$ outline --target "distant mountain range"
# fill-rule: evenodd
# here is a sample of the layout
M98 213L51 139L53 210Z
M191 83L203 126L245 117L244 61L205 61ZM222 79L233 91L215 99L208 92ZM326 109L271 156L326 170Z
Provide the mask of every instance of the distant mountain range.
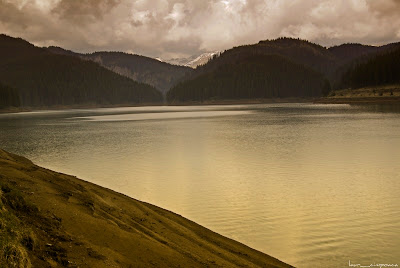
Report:
M181 78L188 73L192 71L192 69L188 67L169 64L155 59L143 56L124 53L122 52L97 52L89 54L81 54L66 50L59 47L49 47L46 49L52 53L79 57L83 59L92 61L114 72L138 82L148 84L158 89L164 94Z
M214 52L209 52L203 53L199 55L196 55L185 58L174 58L166 60L164 60L160 58L158 58L158 60L169 63L171 64L184 66L189 67L195 69L197 66L206 64L210 59L216 55L220 54L220 51L216 51Z
M167 63L160 60L121 52L96 52L88 54L81 54L58 47L39 48L22 39L0 35L0 107L17 106L29 107L91 104L100 105L130 105L148 103L161 103L164 94L171 103L191 101L198 101L233 99L304 97L319 97L325 95L332 89L390 83L400 83L400 76L396 70L400 69L394 59L398 59L399 42L382 46L369 46L358 44L345 44L329 48L303 40L289 38L261 41L257 44L240 46L221 52L211 52L183 59L172 59Z

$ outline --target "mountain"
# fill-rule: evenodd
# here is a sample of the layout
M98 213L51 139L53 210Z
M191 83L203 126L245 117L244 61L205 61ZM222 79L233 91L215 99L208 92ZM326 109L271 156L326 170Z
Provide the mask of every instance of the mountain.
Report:
M164 93L167 91L180 80L183 76L192 71L191 69L187 67L174 65L144 56L136 55L120 52L97 52L89 54L83 54L77 53L57 47L48 47L47 50L52 52L52 53L79 57L83 59L93 61L110 70L116 73L141 83L149 84Z
M214 52L209 52L203 53L199 55L195 55L190 57L184 58L176 58L165 60L165 62L167 62L171 64L179 65L189 67L195 69L197 66L206 64L210 59L216 55L220 54L219 50Z
M204 53L198 56L192 60L191 60L184 66L188 66L192 68L196 68L197 66L204 65L211 59L215 56L219 54L221 52L215 51L217 52L210 52Z
M370 86L376 86L394 84L400 84L400 48L395 48L386 53L379 54L365 62L356 64L349 69L343 76L342 81L341 88L358 88Z
M374 46L358 44L349 43L347 44L343 44L339 46L335 46L328 49L336 58L338 63L338 67L329 76L333 89L338 89L342 87L342 78L348 70L354 68L355 66L366 62L377 55L384 54L393 50L393 49L400 48L400 43L394 43L381 46Z
M170 90L167 97L172 101L187 100L188 95L193 100L199 101L209 99L233 98L288 97L315 97L322 96L330 86L325 83L327 81L335 87L340 85L341 78L345 72L355 64L367 60L375 55L400 47L400 43L397 43L379 47L367 46L356 44L345 44L337 47L327 48L304 40L289 38L280 38L275 40L261 41L257 44L235 47L215 56L206 64L197 67L195 71L186 75L178 85ZM319 74L323 86L319 90L303 88L304 84L316 85L315 76L311 75L311 71ZM298 81L299 85L284 80L291 80L298 75L294 72L303 69L309 70L303 79ZM274 69L268 62L262 63L256 57L262 58L266 61L271 60L278 66ZM223 90L223 94L215 90L225 83L229 84L231 89L227 85ZM274 93L270 90L271 84L267 80L274 81ZM290 66L280 72L276 72L282 66ZM253 70L252 65L260 66L260 70ZM261 85L267 86L264 91L257 87ZM228 90L241 91L227 94ZM272 55L280 57L271 58ZM257 76L250 73L256 72ZM242 67L246 65L248 69ZM237 72L238 68L242 72Z
M197 67L195 71L186 76L183 81L168 92L168 100L175 102L191 100L192 101L201 101L213 99L268 98L303 97L317 97L329 91L329 84L325 77L325 73L331 73L336 67L336 58L324 47L302 40L286 38L263 41L253 45L246 45L232 48L212 58L207 64Z
M328 51L332 53L336 58L339 62L345 63L353 60L360 57L379 52L380 48L380 47L351 43L346 43L348 44L343 44L338 46L334 46L329 48Z
M64 55L69 56L73 56L80 57L84 55L84 54L77 53L69 50L67 50L63 48L55 46L50 46L46 48L46 46L44 49L54 54Z
M251 55L238 61L228 64L222 65L212 72L203 74L198 76L193 79L179 84L168 92L167 97L168 102L174 103L178 102L234 99L269 98L304 97L318 97L328 93L330 89L329 83L324 76L308 67L293 62L288 59L278 55Z
M366 45L354 43L348 43L337 46L329 47L328 51L332 53L341 64L351 62L355 60L364 61L378 54L383 53L396 49L400 47L400 43L393 43L381 46L376 46Z
M336 58L327 49L319 45L303 40L288 38L278 38L280 39L261 41L259 43L252 45L244 45L227 50L208 62L205 66L199 66L197 73L203 73L219 67L219 66L246 58L250 55L279 55L288 58L294 62L307 66L321 73L329 73L337 67Z
M17 89L22 106L44 106L90 104L110 105L150 103L160 102L162 98L161 93L151 86L137 82L108 70L93 62L69 55L54 54L45 49L36 47L23 39L0 35L0 56L2 60L0 64L0 81L4 84Z
M17 90L11 87L4 85L0 83L0 109L4 108L13 107L19 107L20 105L20 101L19 94Z
M130 78L136 81L151 85L158 89L162 92L165 93L180 79L189 72L192 70L187 67L174 65L158 61L158 60L142 56L129 54L121 52L97 52L85 55L84 58L92 60L109 69L119 74Z

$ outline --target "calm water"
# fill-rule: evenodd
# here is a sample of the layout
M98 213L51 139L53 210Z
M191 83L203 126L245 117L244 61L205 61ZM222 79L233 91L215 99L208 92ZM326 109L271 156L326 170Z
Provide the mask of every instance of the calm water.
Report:
M348 262L364 265L375 263L400 264L400 112L378 106L366 108L342 105L284 104L261 105L188 107L157 107L54 111L0 115L0 147L26 156L39 165L76 176L176 212L217 232L237 240L298 267L349 267Z

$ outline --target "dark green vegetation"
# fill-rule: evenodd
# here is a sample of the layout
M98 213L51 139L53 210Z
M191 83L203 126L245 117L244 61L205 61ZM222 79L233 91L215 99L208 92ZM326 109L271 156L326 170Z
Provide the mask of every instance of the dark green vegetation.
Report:
M20 101L19 94L17 90L11 87L4 85L0 83L0 109L4 108L13 107L19 107L20 105Z
M400 47L387 53L381 54L374 57L365 62L357 63L352 66L343 76L342 85L343 88L357 88L371 86L378 86L392 84L400 84Z
M85 105L134 105L156 103L161 103L164 94L169 89L167 99L170 103L189 102L198 102L253 99L316 98L327 95L330 90L392 84L399 83L398 51L400 42L378 47L355 44L346 44L328 48L303 40L287 38L281 38L274 40L261 41L257 44L235 47L213 57L208 63L193 70L187 67L171 65L151 58L119 52L98 52L90 54L80 54L57 47L39 48L23 40L0 35L0 98L0 108L13 107L31 107Z
M328 81L319 73L309 68L291 61L283 57L275 55L252 55L244 58L230 64L221 65L212 72L203 74L189 81L179 84L167 94L168 100L175 101L201 101L213 99L219 100L228 99L270 98L303 97L317 97L328 93L330 89Z
M162 100L162 94L151 86L137 82L108 70L93 62L67 55L57 55L46 50L35 46L21 39L12 38L4 35L0 35L0 80L3 84L18 89L21 107L30 107L89 104L100 105L131 105L143 103L156 103Z
M89 54L81 54L55 47L49 47L47 50L57 54L71 55L79 57L84 59L93 61L110 70L123 76L130 78L135 81L151 85L165 94L171 87L175 85L178 80L193 70L188 67L173 65L150 58L138 55L129 54L121 52L97 52Z
M199 225L171 212L67 175L54 172L37 166L27 159L4 151L0 149L0 267L173 267L292 267L276 259L237 242L217 234Z
M186 76L183 81L169 91L167 98L171 102L194 101L202 101L229 98L237 99L242 98L258 98L317 97L323 96L328 93L329 88L341 88L342 74L355 62L363 62L380 53L385 53L400 45L392 44L380 47L365 46L358 44L346 44L328 49L319 45L304 40L285 38L280 38L275 40L261 41L257 44L235 47L210 60L207 64L200 66L192 73Z

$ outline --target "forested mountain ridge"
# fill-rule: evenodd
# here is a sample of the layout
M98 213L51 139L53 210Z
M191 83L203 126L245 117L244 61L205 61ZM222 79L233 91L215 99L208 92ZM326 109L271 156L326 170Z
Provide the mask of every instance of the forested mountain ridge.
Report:
M400 43L393 43L381 46L372 46L359 44L349 43L338 46L335 46L328 49L337 58L338 66L334 72L329 76L330 81L333 89L341 89L343 86L342 81L344 76L347 71L353 68L358 65L366 62L372 58L381 55L388 53L400 47Z
M49 52L56 54L70 56L75 56L79 57L85 55L83 54L77 53L70 50L65 49L60 47L54 46L48 46L50 47L45 47L43 48Z
M341 63L347 63L352 61L356 59L362 60L362 57L366 57L366 60L377 55L377 54L389 52L395 49L400 48L400 43L392 43L385 45L381 46L377 46L365 45L357 43L347 43L341 45L328 48L328 51L332 53L337 59Z
M341 83L341 88L357 88L369 86L376 86L394 84L400 84L400 48L396 48L386 53L383 53L369 59L368 61L355 64L343 75Z
M336 68L336 58L327 49L321 46L304 40L288 38L278 38L280 39L261 41L256 44L239 46L225 51L219 55L214 57L205 65L197 67L196 72L192 75L195 76L198 74L208 72L222 65L238 61L251 55L280 55L289 58L296 63L302 64L324 74L329 73Z
M111 105L148 103L161 102L162 94L150 86L133 80L145 82L165 91L173 87L167 95L169 102L186 101L200 101L216 99L308 97L319 97L327 93L330 88L336 89L395 81L397 73L391 70L396 67L395 62L389 61L390 57L397 58L396 50L400 49L400 42L381 46L369 46L358 44L348 44L327 48L304 40L289 38L261 41L256 44L239 46L214 55L208 63L199 66L194 70L187 67L172 65L147 57L119 52L97 52L89 54L80 54L57 47L39 48L22 39L0 35L0 80L8 89L3 91L3 103L8 103L11 99L15 99L14 105L29 106L43 106L85 104ZM392 55L381 61L370 62L376 58L382 57L393 52ZM368 72L369 78L361 82L359 77L366 77ZM19 98L14 98L17 91ZM375 66L380 66L378 71Z
M336 58L325 47L303 40L287 38L280 38L275 40L260 41L258 44L235 47L214 57L206 64L202 66L198 66L194 72L185 77L185 80L168 92L168 100L172 102L187 101L203 101L213 99L236 99L306 97L320 97L331 89L325 74L331 74L336 67Z
M364 45L356 43L346 43L348 44L344 44L337 46L335 46L328 48L328 51L335 56L337 61L345 63L353 60L357 58L361 57L365 55L376 53L379 51L379 47L374 46Z
M306 66L295 63L284 57L277 55L251 55L234 63L220 66L212 72L202 74L193 79L179 84L168 92L167 96L167 100L172 103L178 102L235 99L268 98L309 97L318 97L328 93L330 89L329 82L325 79L323 75Z
M136 82L106 69L95 63L72 56L54 54L45 49L37 47L24 40L0 34L0 80L4 84L18 90L21 106L30 107L64 105L95 104L104 105L133 104L161 102L162 96L160 92L148 85Z
M242 90L240 94L224 93L223 97L238 98L239 95L243 98L253 98L319 97L327 93L327 89L332 85L336 88L341 86L341 76L356 63L364 62L375 55L379 55L400 47L400 42L379 47L356 44L345 44L337 47L327 48L304 40L289 38L278 38L280 39L261 41L257 44L240 46L227 50L211 59L207 64L197 67L195 71L186 76L180 84L170 90L167 99L176 101L190 97L197 96L199 97L191 100L201 101L210 98L221 99L219 91L214 90L215 95L211 96L208 89L204 88L200 90L201 85L208 88L219 88L223 81L231 86L233 91ZM292 80L293 77L297 77L295 70L299 71L305 69L318 73L323 81L322 86L319 90L312 89L313 95L302 86L298 86L294 83L289 83L284 80ZM288 61L297 66L283 69L278 73L272 66L267 68L268 62L261 64L257 58L263 58L268 61L272 55L279 56L285 66L289 66ZM269 88L271 84L267 79L274 80L275 87L273 95L265 92L271 92L268 88L262 95L254 86L259 83L261 78ZM299 85L314 85L315 77L309 73L299 81ZM229 75L232 80L248 81L239 90L236 85L226 79ZM241 62L246 62L247 68L242 68L242 72L238 73L237 68ZM259 70L253 70L252 65L249 61L254 61L254 64L260 66ZM258 72L257 76L248 75L249 71ZM199 96L200 92L209 92L204 96ZM273 58L276 64L280 64L278 58ZM186 90L193 91L186 93L182 93ZM223 90L228 91L228 85ZM293 86L290 90L286 87ZM263 75L261 70L266 71Z
M47 50L53 53L74 56L76 56L86 60L91 60L112 71L126 77L141 83L149 84L164 93L177 83L183 76L192 71L192 69L188 67L169 64L155 59L143 56L121 52L96 52L88 54L83 54L77 53L57 47L48 47Z
M372 46L348 43L328 48L322 46L305 40L290 38L277 38L279 39L261 41L256 44L239 46L225 51L217 56L213 57L207 64L198 67L195 72L187 77L193 77L199 74L211 71L221 65L237 61L250 55L278 55L288 57L294 62L309 67L331 79L339 67L343 65L348 64L355 60L360 60L364 57L368 57L391 50L397 47L400 47L400 43L395 43L382 46Z

